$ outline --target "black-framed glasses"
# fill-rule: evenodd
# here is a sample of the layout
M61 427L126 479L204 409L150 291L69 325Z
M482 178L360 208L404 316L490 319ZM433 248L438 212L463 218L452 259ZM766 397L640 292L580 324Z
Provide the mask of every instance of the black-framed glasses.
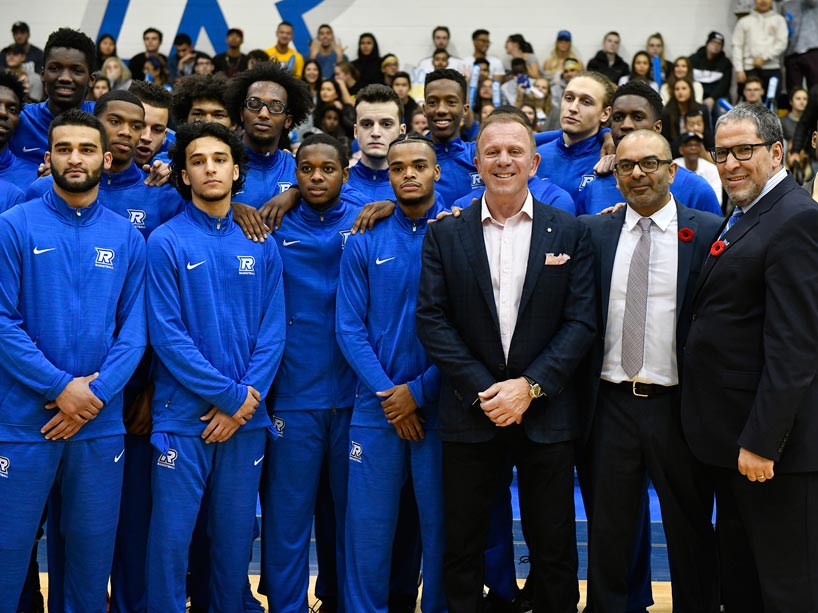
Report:
M627 160L622 160L614 165L615 170L619 176L630 176L637 165L645 174L656 172L659 168L661 164L671 164L673 160L665 160L652 157L648 157L637 161Z
M762 142L753 144L741 144L730 147L715 147L709 150L711 157L716 164L720 164L726 162L729 154L732 154L737 161L745 161L751 159L753 156L755 148L760 147L771 147L774 142Z
M276 100L270 102L266 102L256 97L252 97L245 100L244 105L248 110L255 112L260 112L263 107L267 108L270 114L275 114L273 115L281 114L287 111L287 107L283 102Z

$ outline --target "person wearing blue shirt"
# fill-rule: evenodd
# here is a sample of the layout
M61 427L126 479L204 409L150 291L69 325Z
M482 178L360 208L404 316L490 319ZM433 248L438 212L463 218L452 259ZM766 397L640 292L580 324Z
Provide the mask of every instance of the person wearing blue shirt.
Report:
M638 129L651 129L660 132L662 128L662 98L651 88L639 80L629 82L618 88L612 99L611 130L615 145L629 132ZM713 190L706 181L695 173L679 166L670 189L674 197L687 207L720 215L723 213ZM580 214L595 214L624 200L613 175L598 177L581 192L577 203Z
M57 116L70 109L79 109L89 112L93 112L94 102L86 101L92 74L95 69L96 55L94 42L82 32L68 28L60 28L49 36L44 49L43 85L47 98L44 102L26 105L20 116L20 123L10 142L11 151L25 164L27 171L26 185L36 179L48 145L47 138L50 123Z
M173 179L182 196L192 201L185 211L155 231L148 240L148 325L155 358L151 441L155 448L152 481L153 506L148 543L147 610L152 613L185 610L188 550L201 505L207 513L210 542L210 608L217 611L243 610L242 599L251 551L257 495L270 420L266 412L255 410L263 402L281 360L285 336L284 301L281 260L275 245L248 242L232 219L230 196L242 185L243 146L229 129L214 122L181 125L172 159Z
M417 502L423 546L424 586L421 607L427 613L446 611L442 582L442 525L441 445L437 435L437 399L440 383L438 370L432 365L415 334L415 305L420 274L420 254L428 221L445 209L435 200L434 184L440 174L431 142L415 135L401 136L391 144L388 153L390 179L398 204L394 214L365 234L351 236L343 253L338 291L336 333L340 347L359 379L350 429L349 482L346 521L346 611L387 612L392 543L399 512L400 493L406 480L411 478Z
M25 91L22 83L15 74L4 70L0 72L0 178L16 186L19 191L23 191L32 180L30 170L25 162L16 157L9 148L9 143L19 124L22 111L24 107Z
M151 165L162 162L168 163L167 149L175 140L175 133L168 128L172 98L171 93L166 89L154 83L142 81L133 81L127 90L133 93L142 102L145 112L145 125L134 153L134 160L137 166L146 172L150 171Z
M145 269L145 242L129 222L102 205L97 197L99 180L111 161L102 124L92 115L75 109L67 111L51 123L45 160L51 167L55 185L43 197L18 205L0 216L0 352L0 387L6 391L0 411L0 496L3 501L3 521L0 525L0 566L0 612L15 612L48 493L60 498L60 522L49 519L49 534L61 534L59 589L49 593L49 610L104 611L118 517L124 461L123 389L142 356L146 341L144 285Z
M571 79L567 85L560 103L560 115L561 137L536 148L542 158L537 171L538 176L549 179L567 191L576 203L581 192L595 179L593 167L599 161L604 137L601 127L610 115L610 106L615 87L604 75L596 72L581 72Z
M284 612L300 612L308 610L309 558L310 537L322 463L327 464L339 546L330 548L337 553L338 584L343 583L343 539L347 489L349 426L357 379L340 350L335 335L335 306L341 257L358 210L343 198L340 191L347 174L348 160L341 144L329 135L319 134L307 138L297 150L296 171L302 202L286 215L274 238L283 262L286 297L287 339L283 358L266 404L279 438L267 444L267 468L262 485L262 576L270 610ZM342 594L341 584L333 593Z
M236 200L255 209L259 209L273 197L288 190L295 182L295 159L286 149L289 145L287 133L291 127L304 121L312 104L312 99L306 83L272 63L264 63L231 79L225 97L231 120L243 128L243 140L249 160L247 176L243 189L237 194ZM240 209L234 202L234 209Z

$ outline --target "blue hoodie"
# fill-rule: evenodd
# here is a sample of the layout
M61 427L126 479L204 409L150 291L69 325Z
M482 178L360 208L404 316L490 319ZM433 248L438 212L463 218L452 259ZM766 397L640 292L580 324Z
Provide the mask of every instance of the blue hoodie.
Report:
M178 214L185 206L185 202L173 186L152 187L144 184L146 175L133 163L120 173L104 173L100 182L99 200L105 207L130 220L133 225L146 239L154 229ZM27 188L26 199L33 199L51 190L53 183L53 176L49 175L38 179Z
M573 215L577 215L576 205L570 196L566 191L547 179L542 179L536 176L530 178L528 182L529 190L531 191L533 198L543 203L565 211ZM486 188L481 187L473 189L471 193L455 202L453 206L464 208L470 205L473 199L481 200Z
M274 237L284 264L287 336L284 354L268 400L270 411L276 411L353 407L357 377L342 354L335 336L336 295L342 254L358 211L357 207L343 199L322 214L303 202L285 216Z
M436 189L442 196L446 203L451 203L468 194L475 188L483 187L483 183L474 165L476 142L465 142L459 137L444 144L433 142L437 155L437 162L441 169L440 179L436 185Z
M255 243L246 239L230 214L223 218L211 217L191 204L179 215L153 232L148 241L148 326L154 354L155 389L152 406L153 432L200 436L207 424L198 419L215 406L232 416L246 399L249 384L265 398L283 353L285 334L285 308L281 258L273 242ZM247 430L271 426L266 411L258 411L243 428Z
M349 177L342 189L342 195L344 200L358 207L362 207L371 202L387 200L394 200L395 196L388 177L388 169L381 170L369 168L360 161L349 169Z
M0 179L0 214L17 204L25 200L24 193L13 184L7 180Z
M295 170L296 166L294 157L289 153L279 149L272 153L260 154L253 151L248 147L244 147L249 159L245 183L242 189L234 197L235 201L252 206L258 209L273 197L288 190L296 181Z
M52 190L41 198L13 207L0 217L0 389L4 392L0 407L0 441L46 442L39 430L56 414L42 407L56 398L74 377L100 373L89 389L106 404L97 417L79 429L74 441L125 433L122 420L122 390L142 357L146 341L144 285L145 267L145 242L126 220L103 207L98 200L87 208L73 209Z
M673 182L670 186L670 190L676 200L688 207L722 216L722 212L715 194L712 188L707 181L695 173L679 166ZM577 203L579 214L596 214L605 209L625 200L618 188L613 174L603 177L599 177L588 185L580 194Z
M539 177L549 179L567 192L576 203L582 190L595 179L593 168L599 160L603 139L603 131L572 145L566 145L562 137L553 140L537 147L542 159L536 172Z
M20 115L20 123L15 131L9 144L9 148L20 160L29 173L25 185L29 184L37 179L37 171L40 164L44 162L44 154L48 149L48 131L51 123L55 117L47 105L48 100L35 104L26 104ZM93 114L96 102L90 101L84 101L79 108L83 111Z
M0 152L0 178L16 185L20 190L24 192L28 185L37 178L36 168L32 175L31 166L13 154L9 146Z
M398 206L393 214L362 235L353 235L347 242L342 259L337 301L336 332L340 347L359 379L351 425L391 429L381 406L382 399L376 393L406 382L424 420L424 428L437 429L437 403L440 385L440 373L432 363L416 336L415 311L420 276L422 245L428 222L445 208L437 202L417 221L408 218Z

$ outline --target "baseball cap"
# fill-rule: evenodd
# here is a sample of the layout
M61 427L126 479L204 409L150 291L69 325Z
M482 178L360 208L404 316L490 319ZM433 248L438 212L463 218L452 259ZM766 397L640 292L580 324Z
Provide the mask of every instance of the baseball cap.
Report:
M243 40L244 36L243 30L242 30L238 28L230 28L227 32L227 36L228 36L232 34L238 34Z
M17 31L30 32L28 24L22 21L18 21L13 24L11 28L12 33Z
M725 40L724 35L716 31L712 31L708 34L707 43L715 40L723 44L724 44Z
M698 133L688 131L681 134L679 141L679 145L683 145L692 140L696 140L703 143L703 139Z
M557 36L557 40L565 40L570 42L572 40L572 36L569 30L560 30Z

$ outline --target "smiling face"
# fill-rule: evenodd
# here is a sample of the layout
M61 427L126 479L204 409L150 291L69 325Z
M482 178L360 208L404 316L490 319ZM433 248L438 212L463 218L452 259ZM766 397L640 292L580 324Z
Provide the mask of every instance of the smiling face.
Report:
M463 93L459 84L455 81L447 79L439 79L428 84L425 89L425 112L433 140L442 143L449 142L457 137L463 117L468 107L463 100Z
M646 174L637 163L633 166L633 172L625 177L615 170L617 185L629 206L643 216L649 216L658 210L669 201L669 186L673 183L677 165L661 163L656 171ZM671 156L669 147L661 135L652 131L635 133L623 139L616 150L616 162L626 161L637 162L647 158L662 160L670 160Z
M306 64L303 70L303 77L306 82L312 85L317 83L320 77L320 71L318 67L315 63Z
M72 108L78 108L86 98L88 89L93 82L87 59L82 51L75 49L57 47L50 49L41 72L41 78L52 109L65 110Z
M348 168L342 168L337 149L325 143L314 143L302 148L299 152L296 173L297 182L302 195L302 199L312 207L323 211L337 202L343 185L348 177Z
M486 126L479 135L474 163L486 187L486 196L489 203L496 198L516 197L527 192L528 179L535 175L541 157L532 149L530 132L521 124L515 121L497 121Z
M673 69L676 78L682 78L686 76L690 73L688 61L686 58L680 58L675 61Z
M761 192L767 181L782 165L783 147L779 141L768 147L754 147L751 159L738 162L731 153L725 162L717 165L722 184L731 200L736 206L744 206L752 202ZM762 141L752 120L746 119L722 123L717 129L715 136L715 147L732 147L743 144L756 144Z
M94 99L99 99L101 96L110 91L110 86L108 80L98 79L94 84L92 91L93 93Z

